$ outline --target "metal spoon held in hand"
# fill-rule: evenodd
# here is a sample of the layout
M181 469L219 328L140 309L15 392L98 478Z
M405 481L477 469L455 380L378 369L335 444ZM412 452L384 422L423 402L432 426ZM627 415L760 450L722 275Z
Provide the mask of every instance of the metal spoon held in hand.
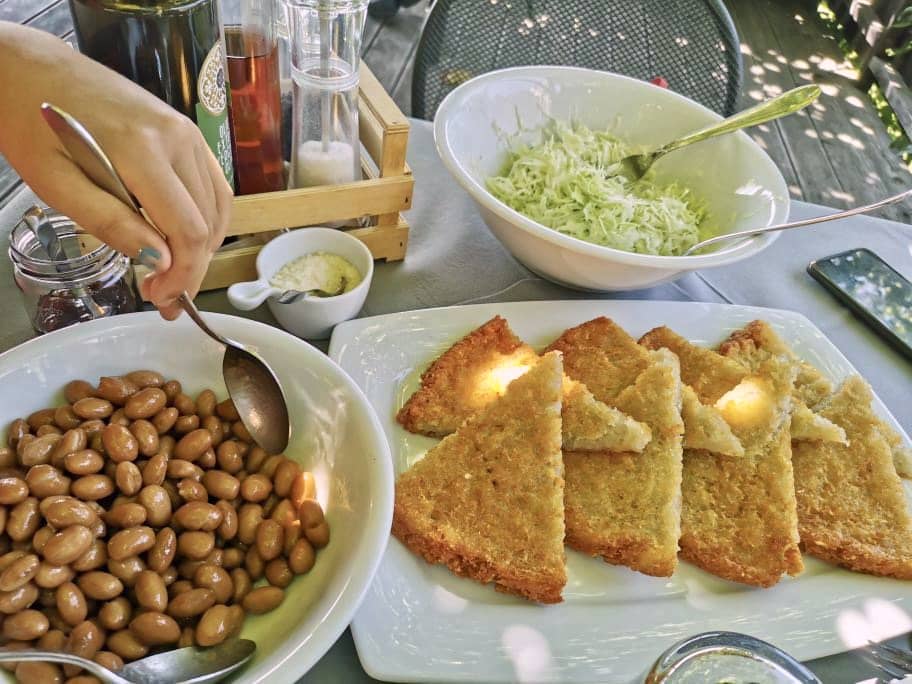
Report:
M769 100L735 114L723 120L670 142L651 152L629 156L619 161L619 172L631 181L639 180L659 158L669 153L695 143L769 121L799 111L817 99L821 91L817 85L806 85L795 88Z
M247 346L216 333L207 324L185 291L178 298L179 305L204 332L225 347L222 368L225 383L243 424L257 444L269 454L281 454L287 448L289 437L289 419L287 405L278 379L264 361ZM93 136L72 116L52 105L43 103L42 113L46 121L55 132L74 161L93 182L119 199L145 218L135 199L127 189L112 163ZM154 270L156 263L141 251L139 258L142 264Z
M742 231L720 235L699 242L687 249L679 256L694 256L696 252L710 245L733 240L740 240L744 241L752 239L766 233L781 231L823 223L866 213L878 208L899 202L912 196L912 188L903 192L876 202L851 209L822 216L785 223L752 230Z
M254 654L256 647L255 642L244 639L234 639L204 650L188 647L164 652L131 662L116 673L91 660L67 653L32 649L14 650L0 649L0 662L47 661L73 665L83 668L106 684L200 684L218 681L247 663Z

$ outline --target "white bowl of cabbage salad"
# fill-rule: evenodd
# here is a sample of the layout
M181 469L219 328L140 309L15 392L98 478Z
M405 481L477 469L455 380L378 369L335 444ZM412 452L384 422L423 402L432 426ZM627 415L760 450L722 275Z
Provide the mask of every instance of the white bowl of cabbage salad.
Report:
M764 250L779 236L774 233L695 256L677 256L691 245L709 236L771 225L788 219L788 190L780 172L766 153L743 132L696 144L660 159L644 179L632 184L612 170L612 163L627 154L651 150L677 137L719 120L720 116L685 97L652 84L611 73L571 67L534 66L505 69L474 78L453 91L438 108L434 128L437 150L447 169L474 199L487 226L521 263L546 278L577 289L608 291L640 289L675 279L686 272L734 263Z

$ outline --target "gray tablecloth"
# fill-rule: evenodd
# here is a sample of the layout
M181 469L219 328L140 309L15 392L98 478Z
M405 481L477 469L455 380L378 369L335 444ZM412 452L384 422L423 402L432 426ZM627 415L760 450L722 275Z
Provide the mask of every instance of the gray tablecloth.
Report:
M912 403L907 399L912 382L912 365L863 325L804 272L809 260L862 245L875 251L912 280L912 227L862 216L814 229L784 234L771 248L747 262L686 276L675 283L640 291L603 297L720 302L798 310L817 324L869 381L907 431L912 427ZM593 298L593 294L576 292L544 281L521 266L487 231L467 195L449 177L434 152L431 128L426 122L414 121L407 158L416 178L413 209L407 215L412 228L407 258L403 262L378 264L362 317L419 308L482 302L583 298ZM9 261L0 258L0 351L29 339L33 335L12 282ZM373 682L360 668L348 631L301 682ZM846 654L811 664L825 682L856 682L875 674L857 658ZM35 197L23 190L0 210L0 239L6 245L6 232ZM222 291L202 294L197 301L204 310L234 313ZM827 208L796 202L792 208L793 219L827 213ZM241 315L275 324L265 306Z

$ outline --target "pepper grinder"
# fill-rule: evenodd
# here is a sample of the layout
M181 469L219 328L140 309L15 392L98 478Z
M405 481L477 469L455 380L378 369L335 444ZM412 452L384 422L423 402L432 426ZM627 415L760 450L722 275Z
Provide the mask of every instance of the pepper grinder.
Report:
M360 152L358 110L358 90L361 42L368 0L286 0L286 12L289 26L293 91L293 107L290 188L347 183L360 179Z

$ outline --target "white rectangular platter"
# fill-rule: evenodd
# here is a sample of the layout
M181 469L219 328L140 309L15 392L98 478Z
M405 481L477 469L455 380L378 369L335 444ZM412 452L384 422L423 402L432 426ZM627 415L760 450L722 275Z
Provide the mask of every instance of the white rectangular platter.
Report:
M776 644L801 660L824 656L859 645L869 638L886 638L912 630L912 583L852 573L805 556L805 573L764 590L723 581L682 562L672 578L649 577L567 550L568 580L561 605L542 606L504 595L417 558L394 538L351 628L362 665L371 676L388 681L586 682L627 683L641 676L661 652L681 638L712 629L745 632ZM636 338L657 325L666 325L700 345L714 346L734 330L759 317L769 322L800 356L814 364L837 383L855 371L846 358L806 317L788 311L702 303L625 301L558 301L491 304L415 311L350 321L335 328L329 353L363 389L380 418L389 440L397 476L437 442L405 431L395 421L395 413L418 386L420 374L435 357L468 332L497 314L506 318L517 335L539 350L566 329L601 315L611 317ZM902 429L877 397L874 408L898 430Z

